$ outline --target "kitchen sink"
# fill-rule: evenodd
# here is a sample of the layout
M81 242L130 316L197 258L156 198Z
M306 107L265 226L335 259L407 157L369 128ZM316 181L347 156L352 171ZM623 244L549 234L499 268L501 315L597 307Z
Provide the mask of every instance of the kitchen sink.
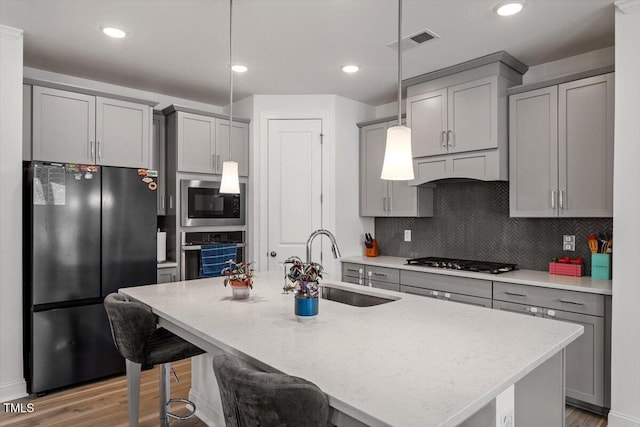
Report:
M327 286L321 286L320 294L321 298L357 307L369 307L387 303L397 300L391 297L376 296L357 292L350 290L341 289Z

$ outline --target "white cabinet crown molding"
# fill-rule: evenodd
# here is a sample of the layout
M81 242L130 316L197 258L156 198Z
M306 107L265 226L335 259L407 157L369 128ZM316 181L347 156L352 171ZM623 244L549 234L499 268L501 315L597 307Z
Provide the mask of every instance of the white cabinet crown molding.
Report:
M636 13L640 11L640 0L618 0L614 2L614 3L617 8L622 12L626 14Z
M14 40L20 39L23 35L23 30L15 28L0 24L0 37L7 39Z

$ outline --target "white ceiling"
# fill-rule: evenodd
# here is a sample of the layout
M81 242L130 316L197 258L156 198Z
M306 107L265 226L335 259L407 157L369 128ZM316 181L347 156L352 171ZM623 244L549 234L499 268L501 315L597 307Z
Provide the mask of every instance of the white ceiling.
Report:
M37 68L219 105L228 105L228 0L0 0L0 23L25 30L25 65ZM234 100L253 94L336 94L373 105L383 104L395 100L396 52L386 46L397 38L397 2L393 0L234 0L234 62L247 64L249 72L236 76ZM411 77L503 50L530 66L614 45L614 8L612 0L530 0L521 14L506 18L497 16L492 9L501 0L404 0L403 36L427 28L441 36L440 40L406 51L403 62L403 78ZM101 25L116 25L130 34L121 40L107 38L98 30ZM346 63L357 63L362 70L354 75L345 75L339 68Z

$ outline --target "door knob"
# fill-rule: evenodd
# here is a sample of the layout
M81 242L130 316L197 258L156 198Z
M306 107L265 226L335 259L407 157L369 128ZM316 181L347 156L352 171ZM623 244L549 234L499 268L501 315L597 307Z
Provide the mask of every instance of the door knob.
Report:
M276 257L277 255L278 254L274 251L271 251L269 255L272 257Z

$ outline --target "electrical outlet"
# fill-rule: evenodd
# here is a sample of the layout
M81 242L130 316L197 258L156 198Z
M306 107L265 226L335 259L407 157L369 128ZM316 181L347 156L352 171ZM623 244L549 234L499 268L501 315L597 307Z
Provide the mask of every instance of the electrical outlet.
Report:
M500 421L500 427L513 427L513 412L509 412L507 413L502 415Z
M563 250L566 251L575 251L575 235L563 235Z
M404 241L406 242L410 242L411 240L411 230L404 230Z

